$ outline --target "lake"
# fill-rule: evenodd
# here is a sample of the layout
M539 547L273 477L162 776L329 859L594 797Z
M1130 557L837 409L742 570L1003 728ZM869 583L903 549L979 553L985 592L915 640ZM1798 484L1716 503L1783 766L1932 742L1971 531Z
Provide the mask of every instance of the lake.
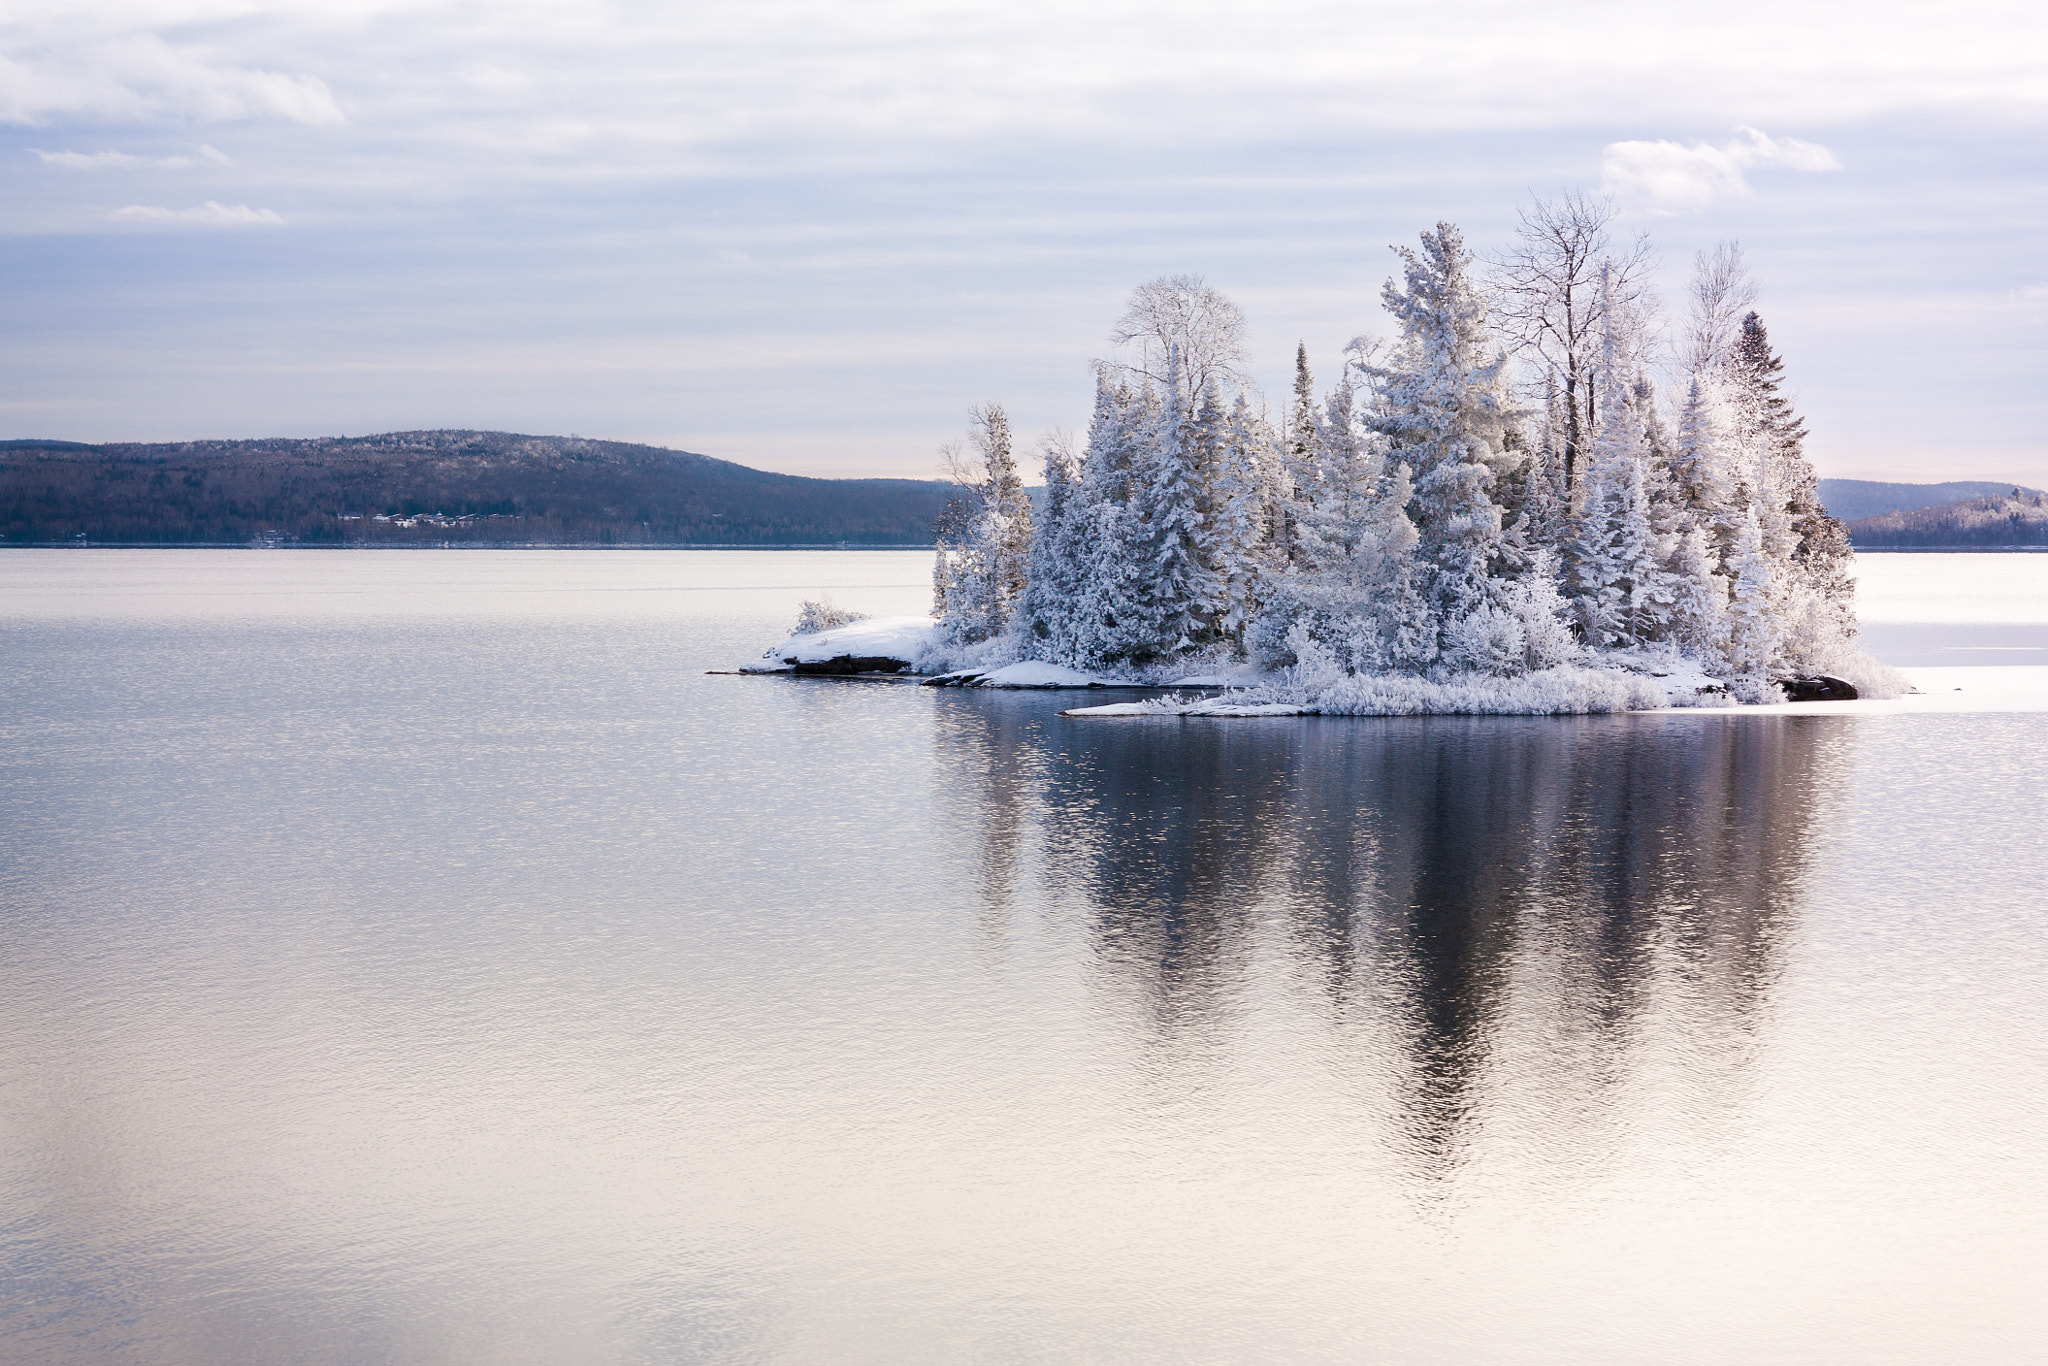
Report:
M712 675L778 641L805 595L876 613L925 608L929 553L106 551L0 552L0 1359L24 1362L567 1362L750 1361L2013 1362L2048 1340L2048 711L1669 713L1617 717L1074 721L1071 695ZM2048 556L1870 556L1863 561L1872 648L1902 665L2048 664Z

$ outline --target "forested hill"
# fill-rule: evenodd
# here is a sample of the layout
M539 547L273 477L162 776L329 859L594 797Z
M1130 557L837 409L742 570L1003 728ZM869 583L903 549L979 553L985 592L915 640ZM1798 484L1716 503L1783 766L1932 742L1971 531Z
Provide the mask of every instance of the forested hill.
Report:
M1898 483L1834 478L1818 480L1819 498L1829 514L1846 523L1897 512L1936 507L1972 499L2012 493L2014 484L1992 481L1956 481L1928 484ZM2039 491L2021 487L2021 494Z
M0 544L404 544L897 545L930 545L932 522L953 494L943 482L893 479L825 480L765 472L698 454L629 443L476 431L440 430L345 438L88 445L37 441L0 442Z
M2048 494L2008 486L2004 495L1969 499L1940 506L1888 513L1848 523L1853 543L1859 549L2035 548L2048 549Z

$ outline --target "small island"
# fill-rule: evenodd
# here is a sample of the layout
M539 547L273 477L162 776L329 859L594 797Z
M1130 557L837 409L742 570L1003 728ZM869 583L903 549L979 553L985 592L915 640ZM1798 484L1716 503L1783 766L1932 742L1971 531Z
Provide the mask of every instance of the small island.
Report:
M1482 266L1451 223L1423 233L1381 295L1399 335L1353 341L1335 387L1319 395L1302 346L1285 415L1273 421L1247 379L1243 313L1196 276L1167 277L1139 287L1111 335L1119 357L1097 362L1094 413L1082 447L1056 432L1043 443L1044 495L1036 512L1019 476L1007 415L998 403L975 408L968 439L942 452L960 495L939 518L932 616L865 621L810 603L795 635L746 671L922 675L927 683L1003 687L1161 686L1205 689L1068 714L1560 714L1899 695L1906 680L1858 648L1849 536L1824 507L1740 251L1732 243L1696 259L1687 315L1673 339L1658 324L1645 241L1612 250L1605 205L1569 195L1525 212L1516 246Z

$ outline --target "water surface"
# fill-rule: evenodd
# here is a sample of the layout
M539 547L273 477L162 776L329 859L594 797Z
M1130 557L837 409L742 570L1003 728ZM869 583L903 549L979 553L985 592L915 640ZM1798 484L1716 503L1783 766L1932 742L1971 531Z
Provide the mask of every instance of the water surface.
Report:
M1991 1362L2024 1359L2048 1333L2048 1027L2046 714L1072 722L1050 696L704 674L761 649L815 591L870 612L922 607L930 557L911 553L0 552L0 1359L32 1361L550 1362L1361 1359L1396 1362Z

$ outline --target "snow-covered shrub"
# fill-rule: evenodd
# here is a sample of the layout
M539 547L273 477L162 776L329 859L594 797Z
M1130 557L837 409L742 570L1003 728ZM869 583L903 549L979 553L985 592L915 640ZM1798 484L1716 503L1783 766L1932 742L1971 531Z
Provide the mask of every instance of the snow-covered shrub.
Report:
M1297 621L1290 631L1287 640L1289 651L1296 661L1286 672L1285 701L1308 701L1320 696L1346 677L1346 672L1334 651L1315 636L1305 621Z
M1328 715L1494 714L1505 715L1583 715L1661 708L1667 704L1667 693L1651 679L1630 673L1564 666L1511 678L1467 674L1434 680L1399 674L1350 676L1322 693L1312 704L1316 713Z
M1569 604L1558 589L1555 553L1545 547L1535 552L1523 577L1514 583L1507 600L1521 631L1524 647L1524 665L1528 671L1540 671L1576 661L1582 650L1569 624Z
M1474 672L1498 676L1516 675L1525 672L1527 661L1527 640L1518 616L1512 611L1494 607L1482 607L1457 621L1445 630L1442 664L1455 672Z
M799 614L793 634L809 634L833 629L867 619L868 614L837 607L827 599L812 600L807 598L800 603Z

